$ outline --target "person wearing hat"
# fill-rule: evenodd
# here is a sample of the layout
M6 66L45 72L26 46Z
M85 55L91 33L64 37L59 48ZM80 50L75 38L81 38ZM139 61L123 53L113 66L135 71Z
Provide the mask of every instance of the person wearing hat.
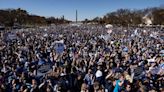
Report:
M98 65L97 70L95 74L96 80L101 84L103 84L103 74L101 65Z

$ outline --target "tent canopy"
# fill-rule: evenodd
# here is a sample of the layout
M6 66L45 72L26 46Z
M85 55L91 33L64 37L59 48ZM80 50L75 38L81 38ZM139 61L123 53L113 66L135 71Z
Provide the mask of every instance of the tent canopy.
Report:
M113 28L113 25L109 24L108 24L104 27L109 28Z

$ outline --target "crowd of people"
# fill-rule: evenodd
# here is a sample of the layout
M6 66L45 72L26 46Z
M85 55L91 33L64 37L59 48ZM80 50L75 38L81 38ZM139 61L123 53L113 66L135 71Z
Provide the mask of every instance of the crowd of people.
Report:
M10 30L0 31L0 92L160 92L164 91L164 33L164 28L151 28L143 27L145 28L133 27L117 27L107 28L102 25L82 25L78 26L64 25L59 25L57 26L51 26L47 27L33 28L14 30Z

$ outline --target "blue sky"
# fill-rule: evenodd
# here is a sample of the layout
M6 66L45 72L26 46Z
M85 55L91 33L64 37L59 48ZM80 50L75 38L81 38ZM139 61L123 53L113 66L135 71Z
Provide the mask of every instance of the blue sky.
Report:
M154 7L162 5L164 5L164 0L0 0L0 9L13 8L21 8L27 10L30 14L34 14L43 16L48 17L52 16L57 17L61 17L63 14L67 19L71 20L75 20L75 14L76 8L78 11L78 19L81 20L85 19L86 18L91 19L97 16L102 16L109 12L111 12L121 8L136 9L141 9L149 7Z

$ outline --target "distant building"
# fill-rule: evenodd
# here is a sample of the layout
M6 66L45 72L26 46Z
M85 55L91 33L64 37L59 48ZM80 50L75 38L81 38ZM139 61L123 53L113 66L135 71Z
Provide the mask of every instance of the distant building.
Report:
M14 23L13 28L14 29L21 29L21 25L18 23Z
M0 30L4 30L5 28L5 26L0 24Z

